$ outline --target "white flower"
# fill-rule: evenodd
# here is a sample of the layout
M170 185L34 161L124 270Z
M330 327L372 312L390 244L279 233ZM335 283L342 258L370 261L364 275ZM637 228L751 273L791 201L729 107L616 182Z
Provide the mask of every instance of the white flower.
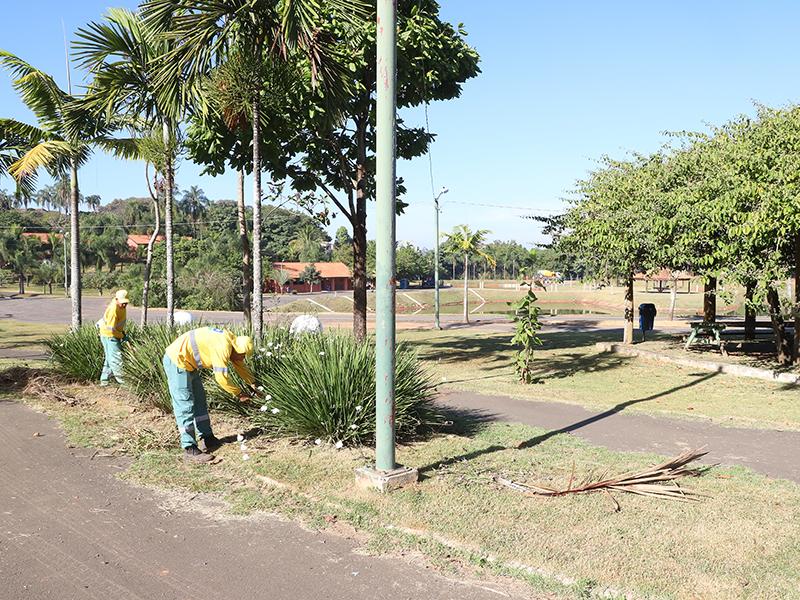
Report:
M357 425L353 424L351 424L350 427L351 430L353 430L357 429Z
M320 356L324 356L325 354L325 352L324 351L320 351L319 354Z
M321 439L317 438L314 443L316 444L314 445L321 445L322 442Z
M357 405L355 408L355 409L357 412L362 410L363 407L361 405Z
M243 460L246 461L250 459L250 458L249 454L243 454L242 457Z
M240 433L241 434L237 434L237 441L240 442L244 441L244 436Z
M257 390L263 392L264 390L263 386L259 386L258 385Z
M260 352L265 353L267 351L266 348L263 347L259 349Z
M340 449L343 447L343 442L341 441L337 441L335 445L335 448Z
M268 347L272 348L273 347L273 343L271 342L269 342L268 345Z
M272 400L272 396L268 394L267 393L264 397L265 401L269 401Z
M262 412L266 412L269 408L266 404L260 407L260 411Z
M247 447L244 441L240 445L240 449L242 452L246 452L247 451Z
M266 355L267 357L271 357L273 355L272 352L266 352Z
M281 410L276 407L275 407L271 409L272 414L278 414L280 411Z

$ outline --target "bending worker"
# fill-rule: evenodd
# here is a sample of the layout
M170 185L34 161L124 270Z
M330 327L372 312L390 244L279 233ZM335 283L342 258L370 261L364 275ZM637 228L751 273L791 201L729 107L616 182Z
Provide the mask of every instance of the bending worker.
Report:
M112 373L117 383L123 383L122 342L125 338L126 311L129 300L126 290L121 289L116 292L114 297L106 309L102 318L97 323L104 352L104 363L100 379L100 385L106 387L109 383L109 377Z
M167 377L174 413L179 431L185 459L197 462L210 462L214 457L209 452L218 447L220 443L213 433L209 417L205 393L200 374L201 368L212 368L218 384L227 392L243 401L250 399L242 390L231 382L228 376L229 362L247 384L254 384L254 377L243 361L253 353L253 342L249 336L236 336L229 331L210 327L202 327L190 331L180 336L167 347L163 360L164 369ZM196 433L204 441L206 453L198 449Z

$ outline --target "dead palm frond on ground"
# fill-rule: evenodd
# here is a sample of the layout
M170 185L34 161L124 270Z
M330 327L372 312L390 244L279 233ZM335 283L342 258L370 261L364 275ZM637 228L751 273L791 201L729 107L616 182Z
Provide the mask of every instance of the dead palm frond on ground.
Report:
M681 501L695 501L701 498L699 494L681 488L677 481L681 477L699 477L707 468L692 468L689 464L705 456L707 452L702 449L688 450L661 464L636 472L627 473L616 477L593 480L588 475L580 484L574 485L574 471L566 488L558 489L515 482L498 475L493 476L494 482L504 487L532 496L556 497L571 494L585 493L601 491L608 493L615 491L624 492L661 499L669 499ZM611 496L617 511L619 506L615 499Z

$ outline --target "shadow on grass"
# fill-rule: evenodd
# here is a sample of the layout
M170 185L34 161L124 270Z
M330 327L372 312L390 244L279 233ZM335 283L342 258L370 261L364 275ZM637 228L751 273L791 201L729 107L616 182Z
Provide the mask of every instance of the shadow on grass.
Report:
M627 401L577 422L555 430L551 430L543 434L536 436L517 445L514 449L522 450L536 446L559 434L570 433L619 413L631 406L664 397L681 390L689 388L706 382L719 375L719 371L703 374L693 381L686 383L646 397ZM432 471L458 463L475 459L492 453L511 449L506 446L493 445L422 467L418 471L423 475ZM486 421L482 426L486 427Z

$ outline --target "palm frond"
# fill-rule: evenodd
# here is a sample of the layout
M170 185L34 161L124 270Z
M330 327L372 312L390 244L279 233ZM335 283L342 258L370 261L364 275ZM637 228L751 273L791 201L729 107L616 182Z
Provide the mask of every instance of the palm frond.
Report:
M74 153L73 148L69 143L59 140L49 140L38 143L9 167L9 174L19 181L34 174L39 168L46 167L50 170L54 164L60 164L64 159L68 160Z
M12 85L20 94L24 102L34 113L39 121L55 128L60 120L62 105L69 99L69 95L56 84L52 77L13 54L0 49L0 63L13 77Z
M142 153L140 145L140 141L134 138L99 138L95 140L95 145L118 158L133 160L141 159Z

